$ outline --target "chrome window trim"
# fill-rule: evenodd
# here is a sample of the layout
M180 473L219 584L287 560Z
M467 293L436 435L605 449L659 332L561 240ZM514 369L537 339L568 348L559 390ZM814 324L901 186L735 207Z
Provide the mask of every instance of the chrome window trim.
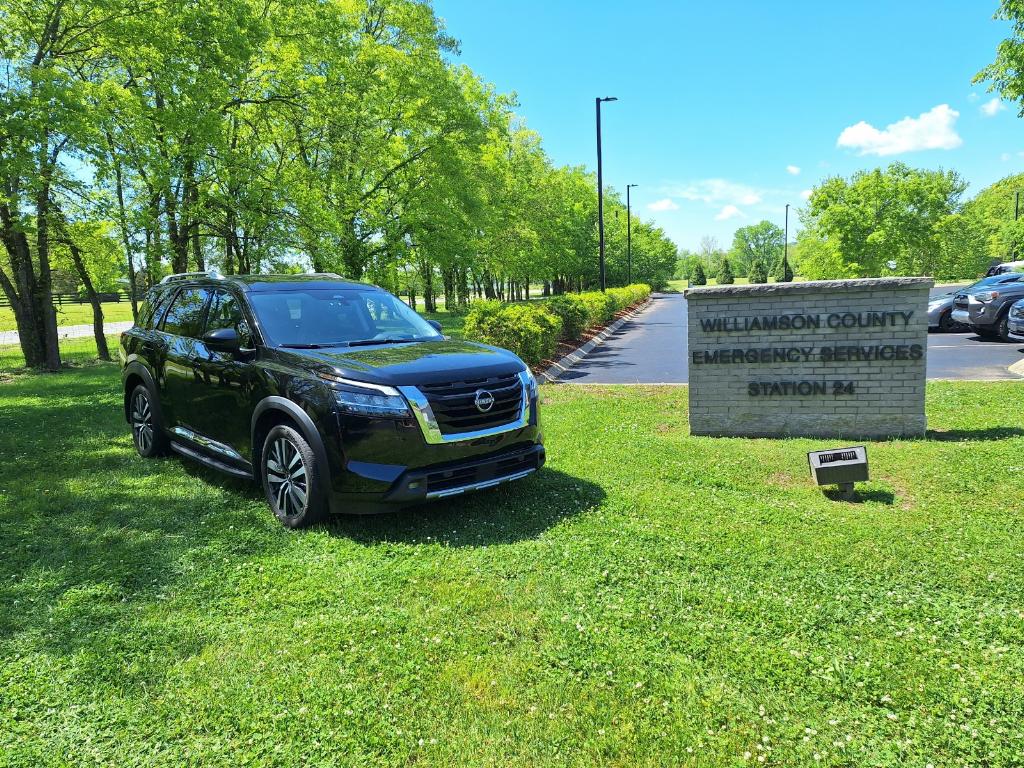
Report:
M417 421L426 442L433 445L464 442L502 434L521 429L529 425L530 414L529 371L522 371L517 374L520 382L522 401L522 407L518 418L509 423L475 431L446 435L442 433L426 396L416 386L401 386L397 388L408 402Z

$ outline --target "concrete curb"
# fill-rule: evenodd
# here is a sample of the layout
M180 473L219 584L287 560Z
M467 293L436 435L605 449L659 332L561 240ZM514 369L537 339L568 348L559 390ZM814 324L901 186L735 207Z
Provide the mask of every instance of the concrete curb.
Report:
M1017 376L1024 377L1024 358L1022 360L1010 365L1008 368L1009 371Z
M584 359L593 349L601 344L612 334L628 321L632 319L650 307L652 301L649 297L645 302L624 316L613 322L592 339L560 359L538 375L538 380L544 383L554 383L559 375L567 371L574 365Z

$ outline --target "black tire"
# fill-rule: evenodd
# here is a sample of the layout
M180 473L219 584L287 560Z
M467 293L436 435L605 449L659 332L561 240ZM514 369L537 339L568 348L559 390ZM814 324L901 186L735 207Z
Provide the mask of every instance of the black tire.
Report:
M308 527L321 522L326 518L328 507L322 481L322 470L310 445L295 428L285 425L277 425L270 430L263 445L260 468L263 486L268 504L275 515L284 526L292 529Z
M951 310L946 310L940 317L938 327L939 331L945 333L951 332L955 330L959 327L959 324L952 319Z
M146 385L138 384L131 393L129 401L128 414L132 428L133 442L139 455L145 458L152 458L166 454L169 443L155 398Z
M1009 313L1007 310L998 321L996 324L996 334L1002 342L1011 342L1008 322L1009 318Z

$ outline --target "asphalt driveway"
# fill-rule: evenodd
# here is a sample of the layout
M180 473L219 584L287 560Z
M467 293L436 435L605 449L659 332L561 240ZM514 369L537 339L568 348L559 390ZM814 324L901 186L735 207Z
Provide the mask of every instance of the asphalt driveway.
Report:
M683 383L688 382L686 301L682 294L656 294L646 310L626 323L601 345L597 347L582 361L559 377L561 382L587 384L636 384ZM1024 344L1005 343L983 340L971 333L951 333L947 334L928 334L927 378L972 380L983 379L1016 379L1008 367L1024 358ZM948 288L935 288L933 294L944 293Z

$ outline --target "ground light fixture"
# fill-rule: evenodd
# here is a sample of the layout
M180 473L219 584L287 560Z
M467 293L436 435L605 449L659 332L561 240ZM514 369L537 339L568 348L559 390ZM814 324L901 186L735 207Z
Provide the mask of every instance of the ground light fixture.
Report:
M838 486L839 493L843 498L850 499L854 497L854 483L869 480L868 463L865 446L854 446L851 447L808 452L808 460L811 474L818 486Z

